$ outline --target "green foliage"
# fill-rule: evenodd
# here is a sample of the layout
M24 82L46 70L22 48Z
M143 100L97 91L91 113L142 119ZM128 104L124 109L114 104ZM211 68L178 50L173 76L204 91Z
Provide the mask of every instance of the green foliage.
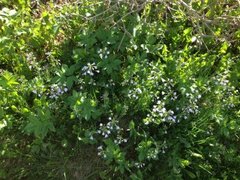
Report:
M78 93L75 91L73 91L73 95L69 97L70 104L71 108L73 111L74 115L81 119L82 118L83 118L88 121L88 120L92 119L96 119L100 116L101 112L97 109L97 105L95 101L92 99L87 98L87 95L85 94Z
M28 133L34 133L35 136L40 138L44 138L47 135L48 131L53 131L55 130L52 122L51 121L51 117L50 110L45 108L38 107L37 112L36 114L30 114L28 118L29 119L29 123L26 126L24 130Z
M0 2L0 155L0 179L31 179L36 177L54 179L160 179L232 179L238 179L240 158L239 150L240 114L239 108L240 104L239 83L240 79L239 58L239 30L235 28L240 10L237 1L175 1L148 2L128 1L124 2L92 1L57 3L41 1L26 1L20 0L15 2L6 1Z

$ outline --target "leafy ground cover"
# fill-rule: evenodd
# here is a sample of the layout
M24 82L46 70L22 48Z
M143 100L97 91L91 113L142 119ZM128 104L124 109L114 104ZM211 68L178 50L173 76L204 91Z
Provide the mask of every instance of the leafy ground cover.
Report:
M239 2L231 0L195 1L97 1L93 0L79 1L29 1L20 0L12 2L2 1L0 5L0 179L44 179L189 179L239 179L240 173L240 110L239 83L240 78L239 43L240 33L239 29L240 7Z

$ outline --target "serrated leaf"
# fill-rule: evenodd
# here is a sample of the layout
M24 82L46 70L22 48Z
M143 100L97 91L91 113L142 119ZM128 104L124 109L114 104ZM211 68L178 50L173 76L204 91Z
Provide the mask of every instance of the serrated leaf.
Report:
M53 123L51 121L51 115L49 110L44 110L46 111L40 110L38 110L36 115L32 113L29 117L29 122L25 127L24 129L26 133L33 133L35 136L43 139L47 134L50 131L55 131L55 129Z

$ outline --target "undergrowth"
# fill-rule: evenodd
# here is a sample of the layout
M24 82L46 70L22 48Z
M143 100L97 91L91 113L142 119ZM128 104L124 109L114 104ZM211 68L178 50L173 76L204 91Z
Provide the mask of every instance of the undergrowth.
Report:
M0 178L7 179L98 179L238 179L240 170L239 139L240 126L239 95L240 66L239 61L239 40L240 36L239 25L240 6L238 1L225 0L215 1L102 1L91 0L79 1L31 1L19 0L15 2L4 1L0 3L0 140Z

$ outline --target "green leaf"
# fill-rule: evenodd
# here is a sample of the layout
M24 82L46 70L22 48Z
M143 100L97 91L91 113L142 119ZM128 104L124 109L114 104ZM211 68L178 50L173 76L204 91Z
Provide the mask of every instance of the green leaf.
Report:
M98 28L97 32L96 30L96 36L100 41L104 41L105 40L106 41L111 32L106 29L99 27L101 28Z
M221 45L223 46L221 47L219 52L222 54L225 54L226 53L229 46L227 42L225 42Z
M66 84L66 86L69 88L67 89L71 89L73 85L74 82L78 80L77 79L75 76L69 76L71 77L67 77Z
M5 112L1 106L0 109L0 119L2 119L4 117L5 113Z
M191 152L191 155L198 158L204 159L204 158L201 154L197 153Z
M131 120L129 124L130 134L131 137L136 137L137 133L135 128L135 124L134 121Z
M189 35L192 31L192 27L188 28L183 31L184 36L185 36Z
M193 173L185 169L184 170L190 178L195 179L196 177L197 176Z
M31 114L28 119L29 119L29 123L25 126L24 131L25 129L26 133L32 133L37 137L41 138L42 139L46 136L49 131L55 131L55 129L53 123L51 122L51 118L50 111L48 110L42 111L44 110L39 110L38 109L37 114Z
M67 99L71 104L73 110L77 117L83 118L88 121L89 120L92 118L94 119L98 118L101 114L101 113L97 108L97 102L92 99L88 98L87 98L86 94L78 93L74 91L73 94L74 95Z
M121 62L119 59L115 59L109 58L110 59L103 60L103 63L102 61L101 65L103 68L103 70L106 70L108 74L114 73L112 72L115 71L119 70Z
M181 166L184 167L185 167L190 165L190 161L188 160L182 159L180 162Z
M150 140L145 140L141 142L140 142L137 148L137 149L139 153L138 157L139 161L142 161L147 158L148 153L150 149L150 146L151 148L153 142Z
M3 86L4 84L10 87L12 87L14 85L18 85L19 84L16 80L16 79L15 75L14 77L12 73L5 71L3 75L1 76L5 79L1 80L0 78L1 82L0 82Z

